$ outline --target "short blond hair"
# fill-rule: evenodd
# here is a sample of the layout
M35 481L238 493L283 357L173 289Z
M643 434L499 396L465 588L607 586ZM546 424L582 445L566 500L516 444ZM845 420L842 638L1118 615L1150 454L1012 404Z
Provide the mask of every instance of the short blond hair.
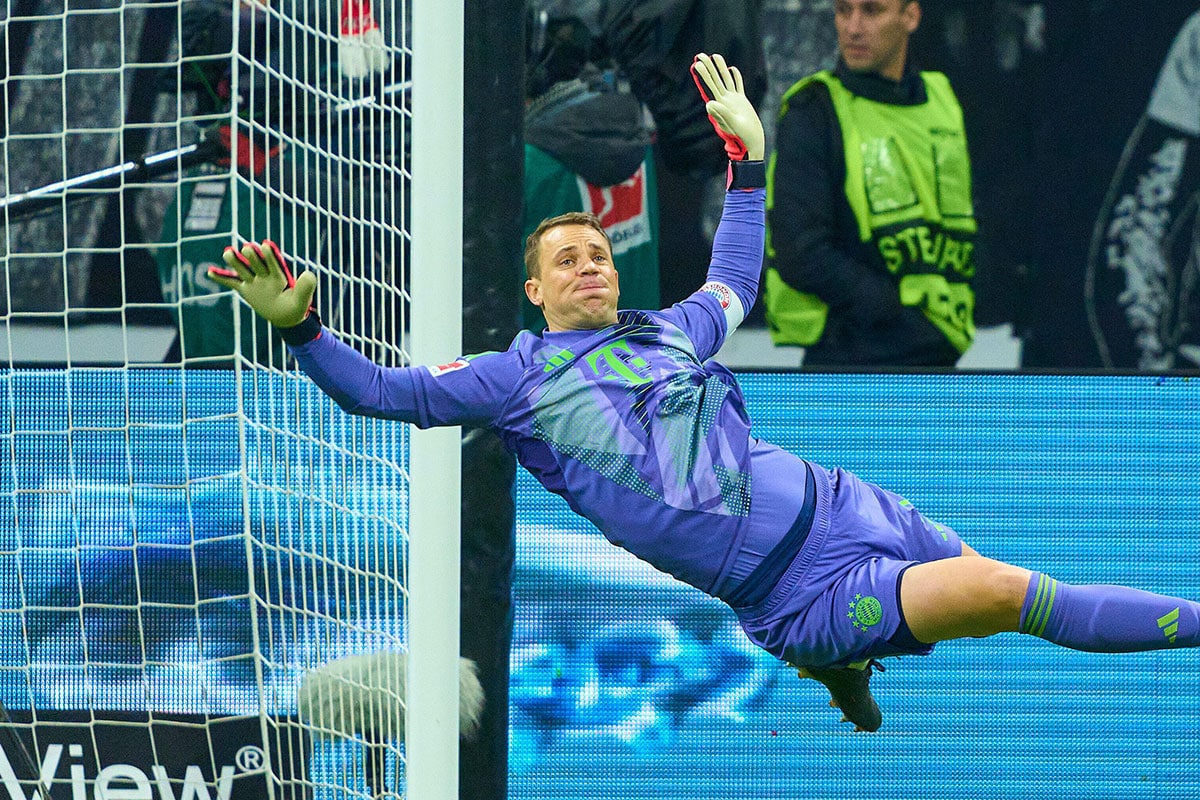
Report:
M544 219L526 239L524 254L524 262L528 278L540 278L540 246L543 235L549 230L556 227L567 225L582 225L598 231L604 238L611 253L612 247L611 240L597 216L590 212L581 212L575 211Z

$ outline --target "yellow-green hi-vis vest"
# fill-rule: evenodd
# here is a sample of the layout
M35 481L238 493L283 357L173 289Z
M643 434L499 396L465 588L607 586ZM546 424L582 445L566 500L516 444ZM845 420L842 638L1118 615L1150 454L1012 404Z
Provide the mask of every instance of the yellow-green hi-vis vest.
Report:
M850 93L830 71L823 71L797 82L783 97L780 118L787 112L789 99L815 80L827 85L842 132L846 166L845 193L858 222L860 241L874 242L887 268L896 278L901 304L918 307L961 353L969 347L976 333L973 319L974 293L969 283L974 273L974 234L976 230L971 191L970 167L961 109L946 78L939 72L922 72L928 102L907 107L876 102ZM824 329L829 307L816 296L800 292L785 284L776 269L768 267L765 284L766 310L775 344L810 345L818 341ZM767 206L774 207L774 153L768 168ZM768 257L775 257L768 233Z

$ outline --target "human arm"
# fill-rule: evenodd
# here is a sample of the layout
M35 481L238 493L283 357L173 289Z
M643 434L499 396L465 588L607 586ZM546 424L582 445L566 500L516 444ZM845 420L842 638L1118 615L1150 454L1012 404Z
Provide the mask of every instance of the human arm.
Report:
M771 197L767 213L770 230L770 262L785 282L794 289L819 296L830 307L864 322L891 319L902 313L896 281L866 262L871 250L860 241L855 218L846 199L845 187L846 173L841 134L827 87L816 81L792 97L777 127L776 146L770 171Z
M1148 117L1174 130L1194 138L1200 138L1200 12L1195 12L1187 19L1176 36L1160 70L1146 112Z
M764 243L765 174L761 166L765 150L765 135L757 112L745 94L742 76L736 67L728 67L721 55L698 54L693 65L693 73L714 127L725 143L726 152L730 159L729 190L714 240L713 253L705 286L701 288L721 298L728 324L726 335L739 325L756 298Z
M516 354L500 353L460 359L442 366L388 368L375 364L324 328L311 304L316 285L315 275L306 271L293 280L284 255L273 242L247 243L239 250L227 248L223 257L228 269L210 268L211 279L237 292L254 311L276 327L304 372L348 413L407 421L422 427L445 425L486 425L494 421L521 373Z
M742 78L735 67L728 67L720 55L698 54L692 72L714 127L725 143L725 149L730 161L728 189L721 219L714 239L713 252L705 284L689 298L668 311L668 315L678 315L680 324L691 332L699 350L708 356L717 351L724 340L742 321L755 300L761 268L765 234L765 172L762 166L765 138L757 112L744 93ZM711 316L713 298L717 301L723 324L703 325L705 319L718 320Z
M721 303L727 325L721 339L732 333L742 322L757 297L765 240L765 189L758 188L750 191L732 190L727 193L721 219L714 237L712 256L704 285L698 291L714 295Z
M344 410L351 414L402 420L424 428L449 425L488 426L496 420L521 373L514 353L491 353L461 358L439 366L382 367L340 340L327 329L320 328L318 335L302 343L293 344L304 335L295 329L280 331L302 371ZM302 327L310 326L318 318L313 314Z

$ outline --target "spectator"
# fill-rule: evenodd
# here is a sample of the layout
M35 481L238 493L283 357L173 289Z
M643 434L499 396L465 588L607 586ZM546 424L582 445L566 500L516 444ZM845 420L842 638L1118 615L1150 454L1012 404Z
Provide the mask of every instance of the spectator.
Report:
M572 211L596 213L622 262L622 305L627 308L659 307L658 206L650 135L639 100L627 90L615 69L604 69L590 59L591 34L580 18L541 15L535 20L528 66L526 94L530 98L525 123L524 235L530 234L544 218ZM526 304L523 327L540 331L544 325L539 309Z
M1104 366L1156 370L1200 367L1200 230L1197 226L1197 178L1200 174L1200 160L1196 154L1200 139L1200 14L1196 12L1183 24L1162 66L1145 112L1132 133L1095 226L1086 270L1085 299L1088 318Z
M975 220L972 200L970 167L961 109L946 77L938 72L919 72L908 62L908 40L920 23L921 8L917 0L836 0L834 7L840 54L837 67L802 79L784 94L777 132L776 151L768 171L769 266L765 285L767 321L776 344L806 346L806 366L953 366L974 339Z

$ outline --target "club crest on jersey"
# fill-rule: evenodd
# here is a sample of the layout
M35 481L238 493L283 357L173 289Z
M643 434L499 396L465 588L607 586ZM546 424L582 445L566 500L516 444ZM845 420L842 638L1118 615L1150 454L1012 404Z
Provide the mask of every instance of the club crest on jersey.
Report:
M435 366L431 366L427 367L432 376L436 377L444 374L462 369L469 366L469 361L465 359L459 359L446 364Z
M720 303L722 309L728 309L731 303L732 293L730 287L718 282L709 282L701 287L700 291L708 293L716 297Z

